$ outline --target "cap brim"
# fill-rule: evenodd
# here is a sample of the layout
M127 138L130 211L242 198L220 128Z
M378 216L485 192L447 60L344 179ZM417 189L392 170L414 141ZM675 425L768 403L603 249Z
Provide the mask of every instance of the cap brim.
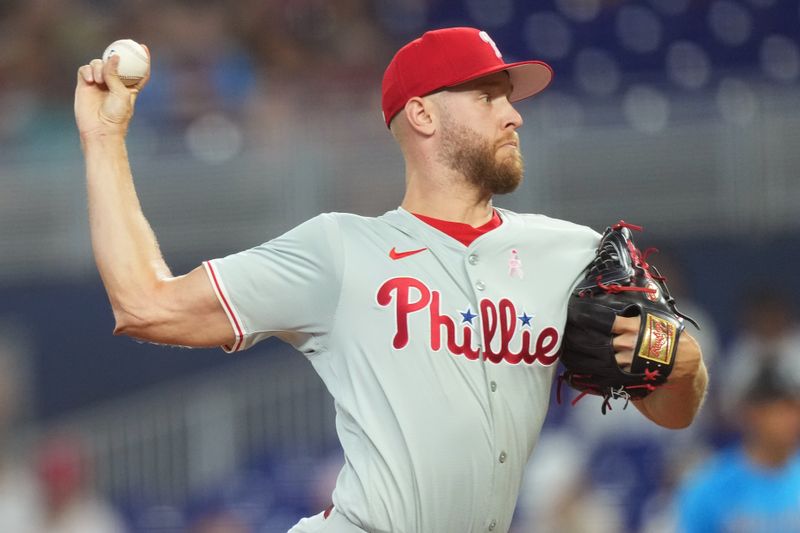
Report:
M504 70L508 71L513 88L509 101L515 102L533 96L542 91L549 85L553 77L553 69L547 64L540 61L524 61L510 64L506 66Z
M446 86L452 87L503 71L508 71L513 88L510 97L510 102L516 102L535 95L545 89L553 79L553 70L549 65L541 61L533 60L499 65L475 73L464 79Z

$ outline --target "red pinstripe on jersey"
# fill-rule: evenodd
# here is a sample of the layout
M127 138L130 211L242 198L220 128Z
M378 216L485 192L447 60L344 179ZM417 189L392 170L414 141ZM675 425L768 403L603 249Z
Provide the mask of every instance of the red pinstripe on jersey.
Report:
M223 346L224 349L231 352L235 352L240 349L244 339L243 329L240 324L240 321L225 295L224 291L213 266L210 261L205 261L203 264L209 276L212 281L212 285L221 304L232 325L236 339L233 347L226 345Z

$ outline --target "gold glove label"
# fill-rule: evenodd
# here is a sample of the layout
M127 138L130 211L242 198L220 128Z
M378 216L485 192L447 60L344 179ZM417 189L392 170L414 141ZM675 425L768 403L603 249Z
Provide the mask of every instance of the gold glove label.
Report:
M646 325L640 349L638 355L643 358L665 364L670 364L676 338L676 326L667 320L648 314L646 320Z

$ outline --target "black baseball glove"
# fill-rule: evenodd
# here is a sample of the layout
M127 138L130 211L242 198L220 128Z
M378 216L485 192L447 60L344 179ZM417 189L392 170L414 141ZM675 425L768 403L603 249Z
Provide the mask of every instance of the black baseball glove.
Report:
M567 321L560 359L566 369L559 379L559 402L561 385L564 381L581 392L573 404L588 393L603 397L602 412L610 408L610 399L621 398L626 400L643 398L665 383L673 368L679 337L684 328L683 319L687 319L696 326L694 320L679 312L663 278L654 266L647 263L647 257L653 248L643 253L638 250L631 239L631 230L641 231L639 227L621 221L603 233L595 259L587 266L584 279L577 284L569 301ZM624 368L618 364L613 345L612 326L617 316L631 317L641 316L641 323L631 365Z

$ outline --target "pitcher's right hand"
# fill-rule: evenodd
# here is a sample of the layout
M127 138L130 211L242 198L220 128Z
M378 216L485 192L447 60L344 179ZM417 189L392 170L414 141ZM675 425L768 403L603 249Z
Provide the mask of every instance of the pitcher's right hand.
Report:
M95 136L118 135L124 136L134 112L135 101L139 92L149 80L150 72L135 85L125 86L117 74L120 57L115 55L105 63L100 59L94 59L87 65L83 65L78 69L74 108L78 128L82 141ZM150 57L149 49L144 47Z

